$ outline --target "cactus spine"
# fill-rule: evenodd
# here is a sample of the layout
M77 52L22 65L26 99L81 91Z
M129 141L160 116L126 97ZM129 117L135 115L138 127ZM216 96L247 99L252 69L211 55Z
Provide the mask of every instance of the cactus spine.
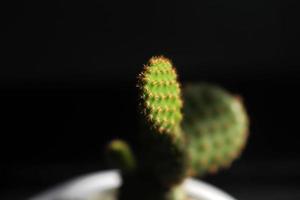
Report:
M124 182L120 192L120 199L183 200L187 198L181 187L182 181L187 177L193 175L202 175L208 172L215 172L219 169L230 165L240 154L245 145L248 131L248 118L242 103L239 98L218 87L206 84L187 85L183 90L183 102L180 86L177 79L177 74L170 60L164 57L152 57L138 77L138 84L141 115L142 113L143 130L140 136L139 150L134 155L129 146L124 141L113 141L108 148L113 161L119 165L122 170Z

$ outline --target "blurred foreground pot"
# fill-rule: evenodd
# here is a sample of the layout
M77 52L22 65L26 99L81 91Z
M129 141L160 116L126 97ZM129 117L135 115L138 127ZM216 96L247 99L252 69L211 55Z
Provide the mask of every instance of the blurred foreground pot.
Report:
M28 200L116 200L117 189L121 184L121 179L118 171L113 170L107 171L99 172L83 176L75 179L42 193L35 196ZM224 192L213 186L198 180L192 179L187 179L184 183L184 188L191 200L237 200Z

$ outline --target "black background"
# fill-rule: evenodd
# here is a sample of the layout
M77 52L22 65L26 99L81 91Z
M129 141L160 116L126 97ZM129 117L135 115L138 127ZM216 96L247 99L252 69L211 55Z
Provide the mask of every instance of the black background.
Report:
M236 162L231 169L214 176L208 176L203 179L224 189L240 199L299 199L300 184L299 116L300 61L299 56L299 11L296 1L253 0L239 1L235 0L171 1L68 1L60 0L48 2L38 1L1 2L1 19L0 104L1 128L0 151L1 199L23 199L52 185L81 174L103 169L103 147L111 138L122 137L134 145L137 128L136 91L135 85L136 76L150 57L154 55L164 55L172 59L177 68L181 82L207 81L219 84L231 91L243 95L251 120L251 134L248 146L242 158Z

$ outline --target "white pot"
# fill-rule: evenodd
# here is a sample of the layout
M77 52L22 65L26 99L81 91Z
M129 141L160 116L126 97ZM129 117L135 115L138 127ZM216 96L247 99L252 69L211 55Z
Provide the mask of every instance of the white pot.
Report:
M114 191L119 187L121 183L121 179L118 171L111 170L109 171L97 172L77 178L40 194L29 199L30 200L114 200L115 193ZM201 181L193 179L188 179L184 182L183 186L187 193L192 199L197 200L237 200L226 193L215 187L211 185Z

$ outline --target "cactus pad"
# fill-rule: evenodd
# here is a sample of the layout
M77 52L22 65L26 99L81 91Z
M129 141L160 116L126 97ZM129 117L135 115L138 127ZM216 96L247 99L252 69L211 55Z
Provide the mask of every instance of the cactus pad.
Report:
M151 126L151 127L161 133L165 132L170 133L174 132L178 128L182 118L181 110L182 106L179 83L177 81L177 74L175 70L172 65L171 61L163 57L152 57L149 62L144 68L144 70L138 77L138 86L140 90L141 94L140 96L141 100L142 111L147 120Z
M183 128L187 136L189 152L192 164L192 174L203 174L207 172L216 172L218 169L229 166L240 154L245 145L248 133L248 117L241 101L238 97L230 94L226 91L216 86L205 84L201 84L197 85L189 85L184 88L183 92L185 104L184 110L185 118L183 122Z
M184 137L181 130L180 124L182 117L181 111L182 105L181 94L176 72L172 65L171 61L163 57L152 57L142 72L138 77L138 86L140 90L141 110L146 122L145 130L142 133L141 143L142 149L141 161L142 169L150 176L166 187L170 187L180 183L186 176L187 162L187 158Z

